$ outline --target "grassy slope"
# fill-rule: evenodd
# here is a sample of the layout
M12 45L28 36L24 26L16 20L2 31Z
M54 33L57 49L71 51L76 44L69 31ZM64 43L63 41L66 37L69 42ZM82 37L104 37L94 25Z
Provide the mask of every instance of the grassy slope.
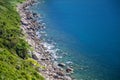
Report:
M32 59L30 59L28 54L27 53L29 46L22 36L20 28L20 18L18 13L16 12L15 7L18 2L22 2L24 0L0 0L0 80L43 80L45 79L41 76L39 74L36 70L37 67L40 67L40 65L36 64L37 62Z

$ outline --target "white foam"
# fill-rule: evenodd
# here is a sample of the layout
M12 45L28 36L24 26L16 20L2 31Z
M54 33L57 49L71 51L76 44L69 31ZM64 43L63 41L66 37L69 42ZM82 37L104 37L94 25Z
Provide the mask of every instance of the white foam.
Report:
M46 34L46 32L44 31L40 31L41 34Z
M46 42L43 42L42 45L47 49L45 51L50 53L54 60L55 59L62 58L62 56L57 56L57 54L60 49L54 47L56 46L54 45L55 43L50 44Z
M46 42L41 43L43 44L43 46L49 50L53 49L55 46Z
M41 35L39 31L37 31L36 34L38 37L39 39L41 36Z
M74 62L68 61L67 60L66 64L72 64Z

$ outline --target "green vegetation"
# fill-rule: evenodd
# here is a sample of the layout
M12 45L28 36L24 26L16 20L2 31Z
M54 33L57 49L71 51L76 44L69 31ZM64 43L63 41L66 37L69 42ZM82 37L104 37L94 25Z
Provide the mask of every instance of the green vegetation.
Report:
M21 2L24 0L0 0L0 80L44 80L44 78L37 72L36 68L41 66L36 62L28 56L31 56L27 54L28 50L30 49L28 44L27 43L24 39L22 32L21 34L20 23L20 17L15 8L16 4Z
M32 63L35 61L31 59L31 61L28 60L30 59L22 60L24 59L17 57L19 56L13 55L9 52L10 51L4 49L0 49L0 80L44 80L44 78L40 76L40 74L36 71L37 67L41 66L39 65L40 66L36 65L33 65L37 63L38 65L37 61L36 63Z

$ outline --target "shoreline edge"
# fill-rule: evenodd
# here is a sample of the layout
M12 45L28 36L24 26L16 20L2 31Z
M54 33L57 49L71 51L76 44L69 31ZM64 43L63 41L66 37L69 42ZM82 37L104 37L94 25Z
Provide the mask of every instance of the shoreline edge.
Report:
M46 80L74 80L68 75L67 75L66 71L62 68L58 67L57 65L53 63L52 58L53 58L50 54L48 50L47 52L47 47L45 47L42 43L41 45L42 41L39 38L37 34L36 33L39 29L43 29L46 27L44 26L35 20L36 16L37 17L39 16L35 13L30 11L29 8L29 7L34 5L37 1L35 0L27 0L21 4L18 4L17 6L17 10L20 16L21 20L21 24L20 28L22 29L23 34L25 34L26 40L33 50L34 51L29 51L28 55L29 54L31 54L33 59L34 59L41 65L45 67L45 69L40 69L39 67L38 71L44 76Z

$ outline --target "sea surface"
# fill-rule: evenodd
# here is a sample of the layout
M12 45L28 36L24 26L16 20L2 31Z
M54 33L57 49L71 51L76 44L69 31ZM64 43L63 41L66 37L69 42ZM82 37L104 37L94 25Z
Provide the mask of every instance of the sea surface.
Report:
M38 0L38 3L34 5L31 9L39 14L43 17L38 19L38 20L45 23L46 29L44 30L40 30L40 37L45 41L45 45L48 46L53 54L52 54L57 60L55 61L67 63L65 64L71 66L72 66L74 70L74 72L71 76L75 78L77 79L75 80L120 80L120 0L47 0L41 1L43 0Z

